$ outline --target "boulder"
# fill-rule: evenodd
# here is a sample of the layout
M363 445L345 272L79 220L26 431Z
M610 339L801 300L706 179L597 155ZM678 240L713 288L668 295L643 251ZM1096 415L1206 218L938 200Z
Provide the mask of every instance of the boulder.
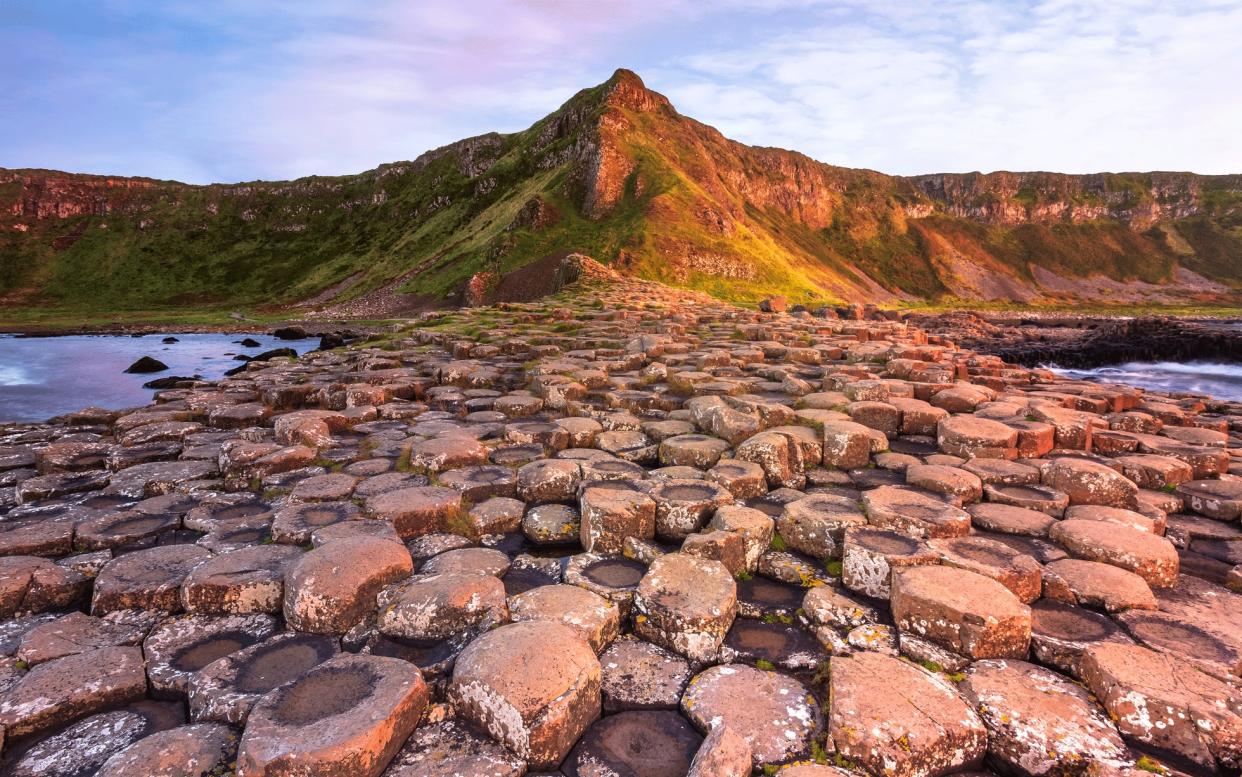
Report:
M275 777L279 775L347 774L353 777L378 777L417 726L430 694L417 667L400 659L376 656L343 654L322 663L297 680L269 693L252 709L237 752L237 777Z
M590 646L565 625L544 621L531 621L506 625L482 635L465 648L457 659L446 695L461 716L478 725L536 769L550 769L559 764L589 725L600 715L600 664Z
M405 547L389 540L370 537L355 537L334 541L306 553L291 566L286 575L283 608L285 619L291 627L299 631L328 634L343 634L374 610L377 593L385 586L412 573L412 561Z
M736 583L725 567L717 561L677 553L662 556L654 561L640 582L634 596L635 632L641 637L696 661L707 661L714 658L738 611Z

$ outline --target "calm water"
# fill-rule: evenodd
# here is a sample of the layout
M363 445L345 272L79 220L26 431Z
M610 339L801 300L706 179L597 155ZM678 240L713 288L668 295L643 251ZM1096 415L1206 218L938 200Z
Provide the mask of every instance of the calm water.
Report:
M1057 374L1071 378L1125 384L1152 390L1172 392L1189 392L1207 394L1219 399L1242 401L1242 365L1200 362L1179 363L1175 362L1133 362L1124 364L1090 369L1053 369Z
M164 333L141 336L76 336L29 338L0 335L0 421L38 421L93 405L113 409L144 405L151 401L153 390L141 388L144 382L161 377L198 375L206 379L216 379L242 362L232 359L235 354L255 355L276 347L293 347L299 354L318 346L316 338L284 342L268 335L248 334L173 334L180 342L163 344ZM135 376L122 372L144 354L168 364L168 371ZM248 336L261 343L261 347L245 348L236 342Z

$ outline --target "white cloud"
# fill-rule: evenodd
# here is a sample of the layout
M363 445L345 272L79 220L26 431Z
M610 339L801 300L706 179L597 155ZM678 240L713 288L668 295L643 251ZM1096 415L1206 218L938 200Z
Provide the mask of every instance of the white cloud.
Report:
M138 0L101 0L81 22L32 10L0 30L0 113L18 120L0 123L0 163L182 177L197 181L346 173L403 158L472 134L521 129L619 66L633 67L683 111L744 142L794 148L827 162L904 173L983 169L1242 171L1242 49L1242 0L940 0L725 0L710 5L687 0L602 3L568 0L371 0L169 1L154 12Z

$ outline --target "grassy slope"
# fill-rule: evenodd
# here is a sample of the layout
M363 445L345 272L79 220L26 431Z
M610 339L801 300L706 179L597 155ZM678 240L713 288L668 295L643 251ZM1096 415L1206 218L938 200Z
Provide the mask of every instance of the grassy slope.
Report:
M797 155L742 147L671 110L637 111L605 103L607 84L579 93L558 111L520 134L487 136L360 175L280 183L198 187L170 184L132 194L133 214L28 220L0 212L0 294L19 292L17 319L143 315L173 319L258 309L307 297L347 278L358 278L345 295L357 295L404 276L402 290L444 299L479 269L510 270L558 250L577 250L651 278L747 303L776 292L806 303L857 295L871 280L906 299L952 302L942 257L946 251L1029 282L1033 263L1069 277L1100 273L1119 280L1167 281L1177 264L1242 289L1242 195L1218 179L1200 178L1200 214L1141 232L1112 221L1023 225L1008 229L945 213L907 220L903 206L933 202L910 180L820 165ZM606 137L632 165L619 201L599 218L584 216L583 163L574 150L598 138L599 117L607 110L626 130ZM1033 174L1037 185L1009 190L1003 201L1029 210L1060 201L1099 205L1105 196L1070 177ZM1098 176L1104 194L1133 205L1159 198L1152 174ZM808 216L785 197L751 198L755 189L788 187L791 175L808 176L817 190L816 215ZM515 220L534 201L557 215L538 229ZM998 185L984 186L968 206L999 202ZM0 183L0 204L15 201L21 190L16 182ZM726 215L730 227L723 231L701 216L705 209ZM720 265L744 269L747 277L731 277L711 269ZM5 228L20 220L33 226L27 234Z

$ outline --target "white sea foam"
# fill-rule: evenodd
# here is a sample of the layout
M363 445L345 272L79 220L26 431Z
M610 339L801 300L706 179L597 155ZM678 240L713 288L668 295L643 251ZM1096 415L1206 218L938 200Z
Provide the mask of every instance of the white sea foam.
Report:
M1052 368L1057 374L1069 378L1096 382L1119 383L1156 391L1206 394L1218 399L1242 401L1242 364L1201 362L1132 362L1123 364L1089 369L1072 369Z
M0 386L12 386L31 385L32 383L26 371L19 367L15 366L8 366L0 365Z

